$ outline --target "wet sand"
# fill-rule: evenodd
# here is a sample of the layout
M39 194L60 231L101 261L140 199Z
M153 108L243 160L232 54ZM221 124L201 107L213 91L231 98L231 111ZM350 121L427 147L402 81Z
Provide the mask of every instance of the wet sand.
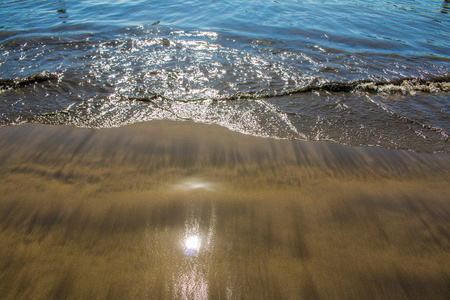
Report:
M242 135L223 128L186 122L153 122L112 129L92 130L75 128L70 126L26 125L0 128L0 299L182 299L447 299L450 294L450 155L424 154L373 148L352 148L325 142L300 142L265 139Z

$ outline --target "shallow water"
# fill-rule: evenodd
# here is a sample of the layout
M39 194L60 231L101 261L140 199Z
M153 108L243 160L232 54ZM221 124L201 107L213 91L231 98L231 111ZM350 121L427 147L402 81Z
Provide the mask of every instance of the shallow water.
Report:
M0 25L0 125L18 124L26 122L65 124L94 128L112 127L150 120L193 120L197 122L218 124L242 133L275 138L307 140L330 140L353 146L374 146L423 152L449 152L448 137L450 130L449 103L450 29L449 10L447 1L379 1L372 3L361 1L172 1L161 2L125 1L114 4L98 1L1 1L0 6L3 15Z

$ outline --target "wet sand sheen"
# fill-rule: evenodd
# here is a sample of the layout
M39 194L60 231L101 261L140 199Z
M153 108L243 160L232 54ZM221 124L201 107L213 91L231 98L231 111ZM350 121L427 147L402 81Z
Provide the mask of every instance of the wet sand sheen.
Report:
M216 126L170 122L152 122L113 129L89 130L65 126L27 125L0 128L0 283L0 294L2 299L119 298L301 299L370 298L414 299L419 298L446 299L450 292L450 223L450 156L424 154L369 148L351 148L324 142L312 143L273 140L241 135Z

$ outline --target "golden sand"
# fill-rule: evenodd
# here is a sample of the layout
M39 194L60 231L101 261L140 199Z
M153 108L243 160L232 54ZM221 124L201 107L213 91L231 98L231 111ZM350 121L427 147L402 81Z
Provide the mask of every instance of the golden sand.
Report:
M112 129L92 130L64 126L28 125L0 128L0 299L7 299L373 299L447 299L450 294L450 155L425 154L370 148L352 148L325 142L303 142L271 140L242 135L223 128L186 122L153 122Z

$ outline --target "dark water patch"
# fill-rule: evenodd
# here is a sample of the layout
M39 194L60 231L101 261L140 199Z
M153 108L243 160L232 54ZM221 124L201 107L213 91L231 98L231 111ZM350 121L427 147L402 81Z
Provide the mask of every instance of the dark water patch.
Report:
M445 0L443 4L442 3L442 8L441 13L446 14L448 14L450 11L450 2L449 0Z
M46 82L52 80L58 80L58 75L47 72L42 72L44 73L31 75L24 78L6 79L0 79L0 92L5 90L22 88L24 87L31 86L37 83L41 83Z

